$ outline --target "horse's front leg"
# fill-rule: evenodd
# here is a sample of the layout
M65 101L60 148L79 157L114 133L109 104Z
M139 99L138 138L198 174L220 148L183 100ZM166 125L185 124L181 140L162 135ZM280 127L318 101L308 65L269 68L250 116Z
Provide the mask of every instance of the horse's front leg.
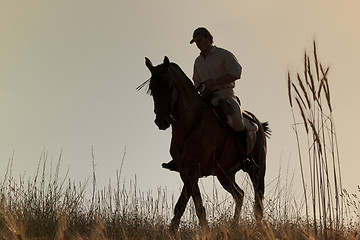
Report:
M199 220L200 225L204 231L208 230L208 222L207 222L205 209L203 205L202 199L199 187L197 181L192 185L192 195L196 211Z
M208 229L208 222L207 222L205 209L203 205L200 190L198 186L197 181L192 181L194 182L187 182L185 183L180 196L175 206L173 219L172 219L170 227L171 231L175 231L179 228L180 220L184 212L190 196L192 196L199 221L201 227L206 230Z
M185 185L184 185L180 196L175 206L174 211L174 216L171 222L170 229L170 230L174 232L178 229L180 222L180 220L185 210L185 209L190 197L190 192L186 189Z

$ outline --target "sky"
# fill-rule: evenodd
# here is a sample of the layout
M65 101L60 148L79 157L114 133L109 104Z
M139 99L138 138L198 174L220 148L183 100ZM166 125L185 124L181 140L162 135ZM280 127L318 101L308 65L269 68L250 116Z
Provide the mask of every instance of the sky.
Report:
M144 191L161 187L178 194L181 183L179 175L161 168L161 163L170 160L169 149L171 130L161 131L155 125L152 98L143 91L136 91L136 87L149 78L150 74L144 63L144 58L149 57L156 66L166 56L181 67L188 76L192 77L193 63L199 52L195 45L189 45L194 29L200 26L208 28L214 37L214 44L229 50L235 55L243 68L242 77L236 84L235 92L241 99L244 108L253 112L262 121L269 121L273 133L268 145L266 182L270 183L279 175L279 168L289 166L292 173L299 174L295 135L291 127L293 123L287 95L287 71L294 74L302 70L304 50L311 52L313 39L317 42L319 60L330 67L329 77L342 170L344 188L353 191L359 184L358 172L359 166L357 144L360 132L356 122L360 115L358 91L360 87L359 79L360 33L360 0L336 1L285 0L259 1L225 0L173 1L157 0L149 1L115 0L11 1L1 0L0 5L0 165L0 176L4 176L9 159L13 159L12 174L15 178L24 174L29 177L35 174L39 161L57 162L61 153L61 176L70 178L76 181L83 181L92 176L92 162L94 158L97 182L100 187L116 180L116 171L121 170L121 177L126 181L136 179L138 187ZM237 176L238 183L242 181L243 176L240 172Z

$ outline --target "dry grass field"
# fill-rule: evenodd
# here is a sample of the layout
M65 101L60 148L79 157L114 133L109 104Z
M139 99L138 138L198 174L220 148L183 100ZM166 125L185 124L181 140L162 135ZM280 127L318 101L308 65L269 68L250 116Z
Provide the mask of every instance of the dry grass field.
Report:
M340 226L321 230L322 225L320 220L312 221L306 218L304 211L304 203L295 206L295 196L291 194L291 183L283 185L280 178L275 181L265 200L265 216L263 221L258 223L254 220L251 205L251 198L245 201L241 220L238 224L231 221L231 216L234 210L231 196L223 198L217 195L217 189L214 189L215 196L204 196L205 206L207 210L210 224L210 232L204 232L199 228L194 207L192 203L188 207L178 232L174 235L168 231L168 225L171 219L174 200L169 199L169 193L164 189L159 188L157 192L143 192L138 189L134 181L127 185L118 181L116 185L92 192L91 197L86 197L87 183L81 184L76 184L69 179L59 179L57 172L51 174L45 173L45 162L35 177L26 180L22 179L16 180L10 176L4 179L1 186L0 217L0 239L360 239L359 215L355 214ZM343 195L342 199L347 200L347 212L358 213L359 200L356 194ZM246 184L249 189L244 189L248 192L251 187L250 183ZM313 224L317 224L317 233Z

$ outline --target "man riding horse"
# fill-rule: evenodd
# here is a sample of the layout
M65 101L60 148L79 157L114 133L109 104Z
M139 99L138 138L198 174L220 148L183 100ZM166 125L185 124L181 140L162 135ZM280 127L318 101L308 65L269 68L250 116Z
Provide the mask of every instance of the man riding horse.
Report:
M240 79L242 68L235 56L230 52L222 48L216 47L213 43L213 37L209 31L203 27L199 27L194 31L192 41L191 39L190 44L195 42L201 54L195 59L193 76L194 86L201 92L206 91L209 96L210 94L211 102L215 108L219 109L225 117L227 125L233 129L236 132L241 145L244 150L244 154L246 155L248 151L247 136L247 131L257 131L258 129L256 125L248 121L245 123L240 103L234 92L235 82L236 80ZM173 160L168 163L164 163L162 167L172 170L178 170Z

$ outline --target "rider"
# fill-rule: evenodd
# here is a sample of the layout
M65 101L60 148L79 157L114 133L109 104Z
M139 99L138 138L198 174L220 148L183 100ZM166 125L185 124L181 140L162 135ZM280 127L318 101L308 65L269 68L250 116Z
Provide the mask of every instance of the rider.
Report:
M230 112L228 109L226 114L228 125L236 131L239 139L246 152L247 147L246 138L246 131L242 111L239 103L234 93L235 81L240 79L242 68L233 54L226 50L213 45L213 37L207 29L203 27L199 27L194 31L192 41L191 39L190 44L195 42L200 51L200 55L195 59L193 77L194 85L195 87L206 88L207 91L212 93L213 104L218 104L219 100L224 101L230 106ZM174 171L174 162L170 161L169 163L164 163L163 167Z
M190 42L191 44L195 42L200 51L200 55L195 59L194 68L193 79L195 87L197 87L202 83L205 88L212 93L213 98L219 99L224 99L231 104L232 112L233 113L227 114L227 119L229 124L235 131L243 133L245 129L241 108L237 100L233 89L235 86L235 81L241 77L242 68L233 54L225 49L219 48L213 45L213 37L209 31L205 28L201 27L194 30L193 38Z

